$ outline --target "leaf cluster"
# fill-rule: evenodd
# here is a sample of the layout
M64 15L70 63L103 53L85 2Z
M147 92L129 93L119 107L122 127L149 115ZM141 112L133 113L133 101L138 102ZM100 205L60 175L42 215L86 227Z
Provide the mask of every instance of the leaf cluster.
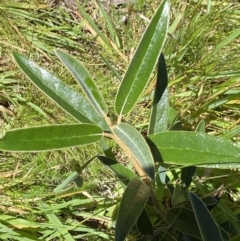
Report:
M114 106L116 122L109 117L107 104L91 75L81 62L71 55L59 49L55 50L55 54L80 85L84 95L63 82L57 77L21 54L14 52L13 56L18 66L31 81L60 107L80 123L75 124L55 125L18 129L9 131L0 139L0 150L4 151L31 152L37 152L78 146L99 143L105 155L98 156L99 160L115 174L117 179L121 182L123 193L120 201L116 203L112 218L116 222L115 233L115 240L122 241L126 239L128 235L134 235L137 240L174 240L177 235L183 240L230 240L230 234L238 238L239 228L236 216L223 219L217 218L217 214L212 213L213 208L221 206L219 202L223 194L222 187L207 195L201 189L201 181L193 179L201 169L201 165L229 165L239 162L240 150L239 146L225 139L211 136L205 133L205 123L201 121L195 131L191 132L182 130L182 126L175 109L169 105L168 74L163 52L163 48L168 32L170 9L169 1L165 0L160 4L146 30L129 65L121 82L116 96ZM140 100L157 62L157 73L158 71L149 124L146 135L142 135L135 127L124 121L124 116L129 115ZM129 169L119 162L105 140L113 140L128 157L129 161L133 164L135 172ZM93 160L91 159L75 173L61 187L54 189L56 193L74 179L81 187L80 172ZM5 220L9 221L9 217L4 215ZM48 218L56 218L52 216Z

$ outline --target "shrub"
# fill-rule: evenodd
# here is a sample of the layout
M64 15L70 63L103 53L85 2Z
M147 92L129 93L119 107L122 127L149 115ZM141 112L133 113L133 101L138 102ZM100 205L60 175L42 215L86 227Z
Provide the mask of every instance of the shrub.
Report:
M226 218L219 221L210 211L217 205L223 193L223 188L216 190L215 195L207 195L198 188L200 181L193 181L193 177L200 166L225 164L229 167L231 163L240 163L240 146L221 138L205 134L205 125L202 120L194 132L178 130L178 121L174 109L169 105L168 90L168 76L164 56L162 52L168 29L170 7L168 1L164 0L158 8L143 36L122 80L117 93L114 107L117 118L116 124L108 115L108 109L104 99L86 68L74 57L60 50L55 50L56 55L71 73L80 85L85 95L79 93L63 82L54 75L43 69L27 58L16 52L12 53L17 64L33 83L58 105L77 120L80 124L43 126L7 131L0 141L0 149L4 151L35 152L85 145L98 142L102 148L105 155L97 157L103 164L112 170L122 184L124 191L120 202L116 204L112 219L116 220L115 241L125 240L129 233L136 235L136 240L174 240L176 236L184 240L230 240L229 233L236 234L240 231L238 222ZM123 117L129 114L137 104L158 61L157 69L158 73L147 134L143 135L133 126L123 121ZM127 155L134 167L136 172L132 171L117 161L105 139L110 139L116 142Z

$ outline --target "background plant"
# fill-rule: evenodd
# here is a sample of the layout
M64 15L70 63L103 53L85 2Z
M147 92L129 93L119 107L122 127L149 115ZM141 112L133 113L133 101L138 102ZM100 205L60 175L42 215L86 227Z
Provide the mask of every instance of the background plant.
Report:
M131 119L131 116L129 116L129 119Z

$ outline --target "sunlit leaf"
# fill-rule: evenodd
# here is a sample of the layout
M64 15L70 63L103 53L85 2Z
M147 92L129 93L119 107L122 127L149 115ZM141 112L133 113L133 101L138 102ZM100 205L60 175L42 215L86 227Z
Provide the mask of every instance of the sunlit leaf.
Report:
M158 150L161 154L162 158L165 163L184 165L218 164L229 163L240 163L240 146L227 140L218 137L214 137L204 133L196 132L175 131L171 131L148 136L153 143L151 147L154 151Z
M66 53L61 50L55 50L55 53L57 56L69 71L74 77L80 85L85 93L90 102L100 116L104 117L107 113L107 107L103 98L95 83L92 79L91 75L90 74L84 66L74 57L73 56Z
M46 150L59 149L89 144L102 140L103 133L100 127L90 124L73 124L71 125L57 125L37 127L13 130L6 132L4 136L0 140L0 150L9 151L21 151L25 152L36 151L42 151Z
M62 191L67 185L76 179L79 175L79 173L75 171L76 172L71 173L64 181L53 190L54 193L58 193Z
M115 104L115 110L118 115L124 115L130 112L134 106L137 102L144 90L145 86L146 86L154 68L160 54L166 38L168 26L170 9L169 2L165 0L162 3L156 11L140 42L138 46L135 54L128 68L122 81L116 97Z
M79 121L83 123L94 123L106 130L109 130L108 126L104 119L99 116L91 104L79 93L63 82L54 75L42 68L37 65L32 61L27 58L16 52L13 52L13 56L16 62L21 69L30 80L45 94L64 110Z
M119 125L115 126L114 125L113 131L116 136L124 143L126 147L131 153L131 155L133 155L144 171L153 181L154 177L154 163L152 155L149 147L142 135L133 127L128 124L124 123L120 123Z

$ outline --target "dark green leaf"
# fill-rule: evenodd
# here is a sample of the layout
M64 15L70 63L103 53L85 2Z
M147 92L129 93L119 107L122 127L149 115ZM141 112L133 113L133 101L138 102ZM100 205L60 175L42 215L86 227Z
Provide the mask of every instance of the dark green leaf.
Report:
M116 224L115 235L115 241L124 241L128 234L129 233L136 222L142 211L143 210L148 199L149 198L150 190L149 186L143 182L139 179L135 179L131 180L126 189L123 195L119 210Z
M193 209L198 225L203 241L210 241L214 240L223 241L219 228L209 211L200 198L195 194L191 192L189 192L189 196Z
M164 56L161 52L161 54L158 61L158 73L155 91L154 95L153 104L150 120L150 123L148 133L151 134L162 132L166 131L168 126L168 109L169 105L168 94L168 78L167 69L164 57Z
M201 237L201 235L199 231L198 225L196 221L194 213L192 210L184 208L173 208L168 211L166 215L166 220L170 226L178 230L183 233L199 238Z
M102 140L103 133L100 127L90 124L73 124L71 125L56 125L39 127L35 127L23 129L12 130L7 132L0 140L0 150L9 151L15 151L32 152L72 147L82 145L90 144Z
M137 221L136 226L137 226L137 230L142 234L147 235L152 235L153 233L153 228L151 222L145 209L143 209L143 210Z
M118 115L124 115L130 112L134 106L137 102L144 90L145 86L146 86L154 68L160 54L166 38L170 13L170 7L168 1L164 0L156 11L140 42L138 46L135 54L126 72L116 97L115 104L115 110Z
M188 167L183 167L181 171L181 180L183 183L183 188L185 189L189 187L195 174L196 168L195 166L190 166Z

